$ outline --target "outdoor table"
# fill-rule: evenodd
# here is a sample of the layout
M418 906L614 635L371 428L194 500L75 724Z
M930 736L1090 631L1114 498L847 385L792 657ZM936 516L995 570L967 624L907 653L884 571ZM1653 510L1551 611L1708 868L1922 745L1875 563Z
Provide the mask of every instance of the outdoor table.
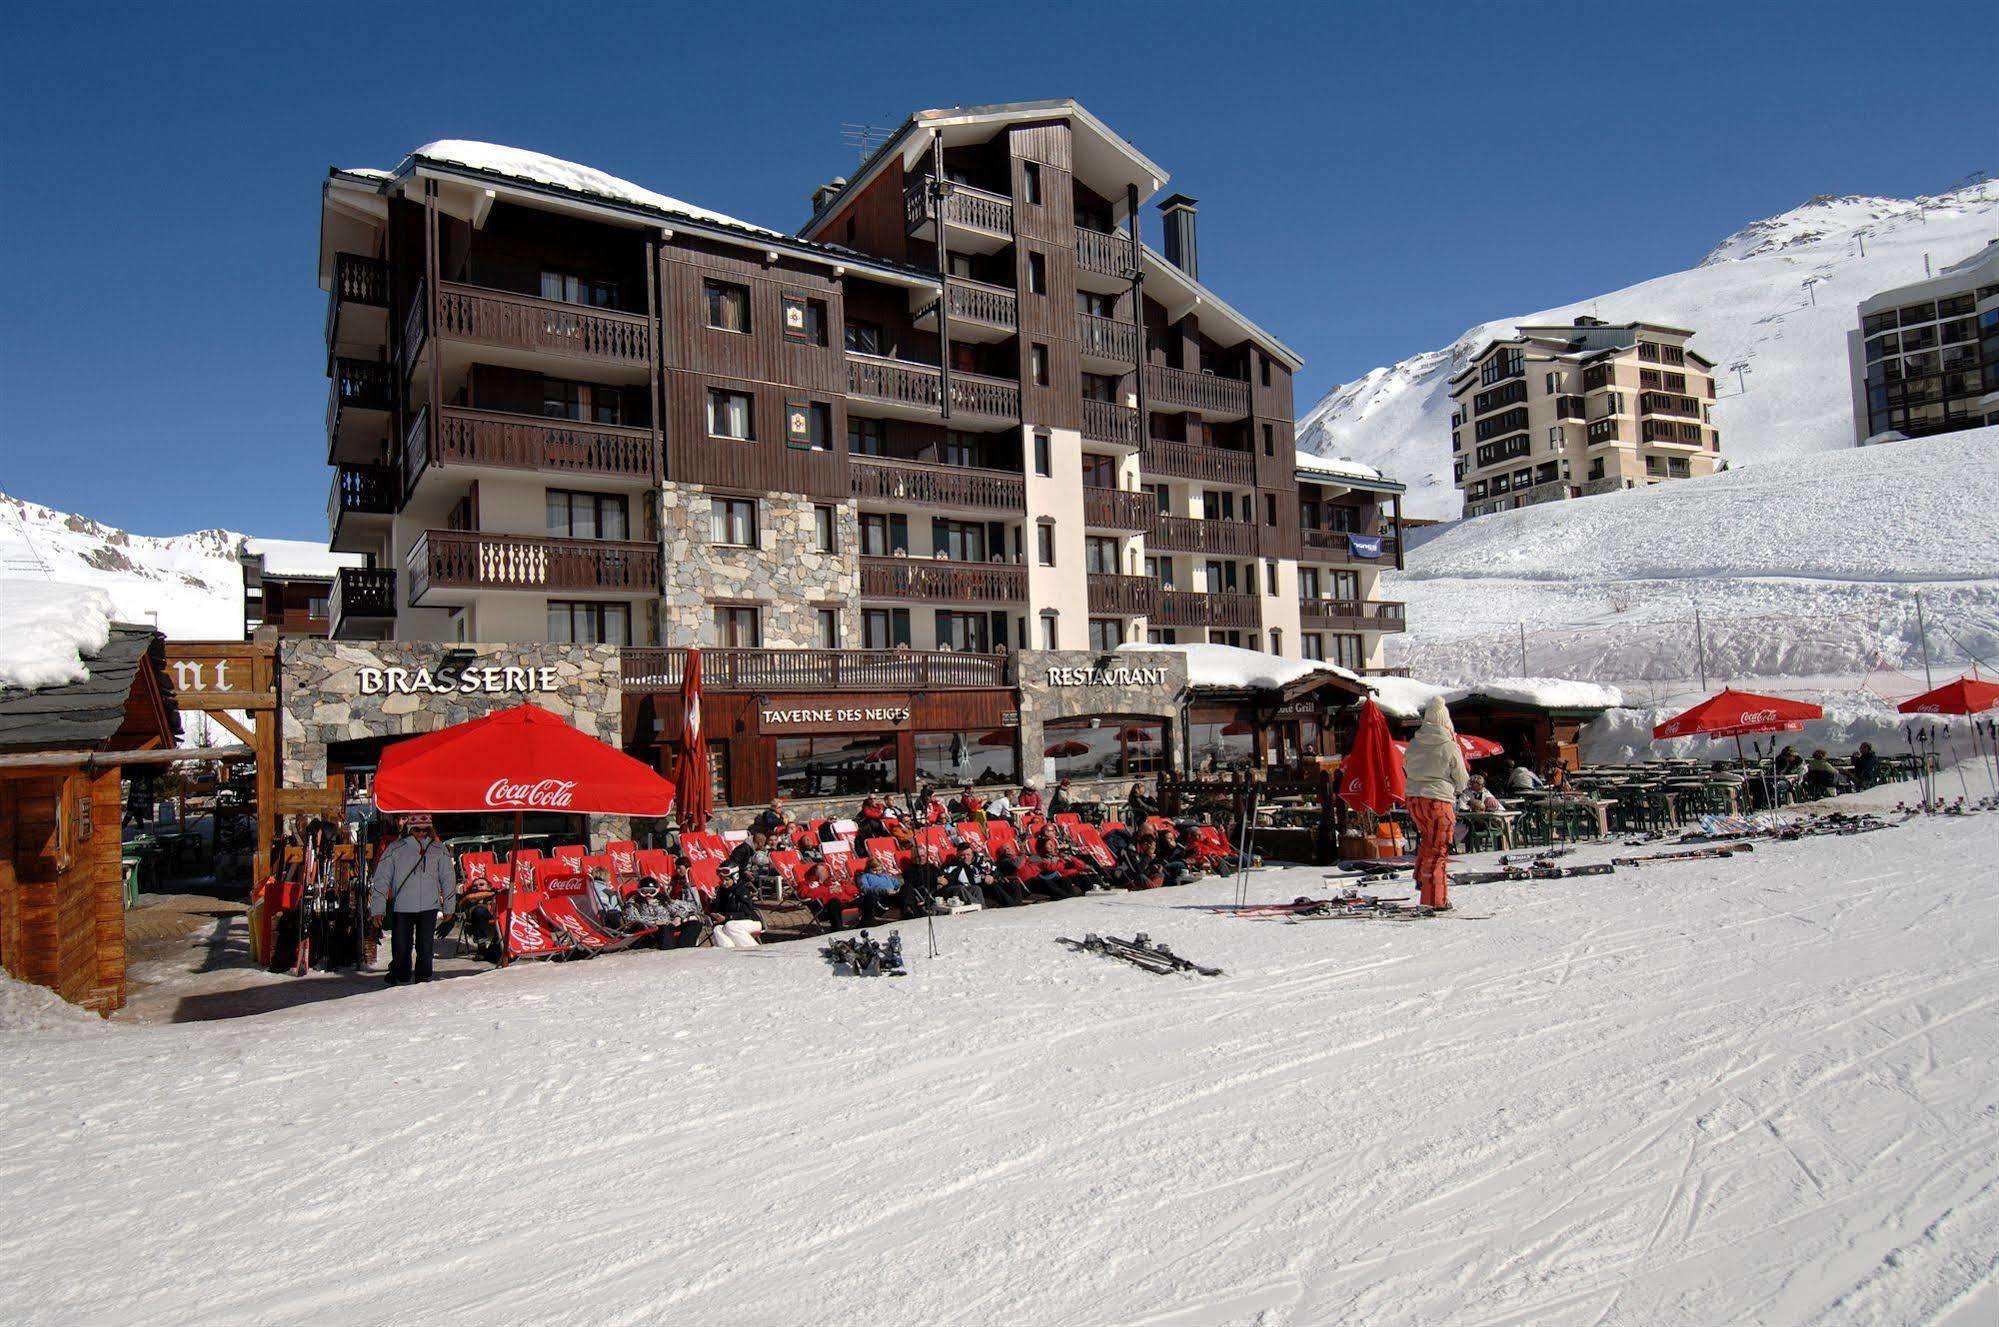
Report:
M1513 848L1513 825L1521 813L1517 811L1503 810L1498 812L1484 811L1469 811L1461 813L1461 818L1469 825L1479 823L1488 823L1496 825L1500 835L1502 850L1509 851Z

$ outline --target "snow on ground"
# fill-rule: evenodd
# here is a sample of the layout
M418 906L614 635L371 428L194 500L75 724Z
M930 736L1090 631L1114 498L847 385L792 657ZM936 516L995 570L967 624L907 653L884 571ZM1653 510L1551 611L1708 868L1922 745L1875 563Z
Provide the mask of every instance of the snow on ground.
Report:
M90 587L0 577L0 618L6 626L0 632L0 688L32 689L81 682L90 676L86 660L101 651L110 639L111 599L105 592Z
M1999 961L1990 863L1999 853L1999 816L1985 814L1574 881L1462 887L1455 920L1299 924L1219 918L1195 906L1229 898L1230 881L944 920L932 961L920 925L903 927L914 973L873 982L832 976L809 945L612 958L357 993L223 1024L0 1027L0 1319L10 1323L474 1321L1183 1324L1989 1323L1999 1308ZM1216 980L1157 977L1053 943L1089 930L1150 933L1227 972ZM1316 869L1255 874L1252 896L1277 900L1318 887Z
M1819 196L1781 215L1750 224L1718 245L1699 265L1599 296L1474 326L1451 345L1376 369L1329 392L1298 421L1299 449L1355 458L1410 486L1404 506L1410 515L1453 518L1462 506L1451 479L1448 380L1494 337L1512 335L1518 325L1566 323L1583 314L1613 322L1652 321L1694 330L1692 348L1717 364L1714 415L1726 456L1736 463L1779 461L1839 451L1855 441L1845 337L1858 326L1857 305L1877 292L1925 278L1927 265L1939 270L1976 252L1999 233L1999 181L1985 181L1920 199Z

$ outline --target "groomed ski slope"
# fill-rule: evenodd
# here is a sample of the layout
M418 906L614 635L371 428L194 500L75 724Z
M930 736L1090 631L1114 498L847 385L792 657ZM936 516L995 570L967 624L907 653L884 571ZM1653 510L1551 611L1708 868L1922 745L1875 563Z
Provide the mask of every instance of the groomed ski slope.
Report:
M905 928L914 975L870 981L830 976L811 946L622 957L359 995L229 1023L131 1028L37 1010L0 1021L0 1319L12 1324L149 1322L1208 1324L1979 1323L1999 1312L1999 1094L1995 883L1999 814L1855 837L1759 846L1753 856L1567 881L1460 889L1461 920L1297 923L1221 919L1189 907L1230 896L1228 882L945 921L931 961L920 925ZM1217 980L1159 977L1053 943L1088 930L1147 931L1228 974ZM1317 887L1316 869L1257 875L1252 897L1277 900Z

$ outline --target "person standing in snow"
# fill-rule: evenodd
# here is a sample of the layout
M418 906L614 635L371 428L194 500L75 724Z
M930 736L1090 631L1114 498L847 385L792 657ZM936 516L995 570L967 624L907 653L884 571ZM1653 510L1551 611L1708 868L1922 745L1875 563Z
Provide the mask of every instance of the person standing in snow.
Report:
M1454 834L1454 802L1469 786L1469 777L1449 712L1441 696L1432 696L1426 705L1421 725L1409 743L1404 758L1405 793L1419 837L1415 874L1422 904L1441 910L1448 910L1448 862Z
M403 818L403 835L386 849L377 863L369 889L369 915L379 922L386 918L391 939L391 963L384 980L389 986L432 981L436 927L440 913L449 916L455 906L457 889L456 871L450 851L435 838L432 820L428 814L414 814Z

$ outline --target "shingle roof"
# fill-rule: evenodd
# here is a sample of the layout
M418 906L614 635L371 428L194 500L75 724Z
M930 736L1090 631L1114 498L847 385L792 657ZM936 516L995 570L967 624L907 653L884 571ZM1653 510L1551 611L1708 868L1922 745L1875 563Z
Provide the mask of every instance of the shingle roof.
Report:
M0 688L0 750L98 749L111 740L123 726L128 698L143 668L160 673L161 693L168 698L169 718L173 717L172 693L164 675L164 650L159 633L149 626L112 623L109 641L88 663L89 677L81 682L29 690Z

